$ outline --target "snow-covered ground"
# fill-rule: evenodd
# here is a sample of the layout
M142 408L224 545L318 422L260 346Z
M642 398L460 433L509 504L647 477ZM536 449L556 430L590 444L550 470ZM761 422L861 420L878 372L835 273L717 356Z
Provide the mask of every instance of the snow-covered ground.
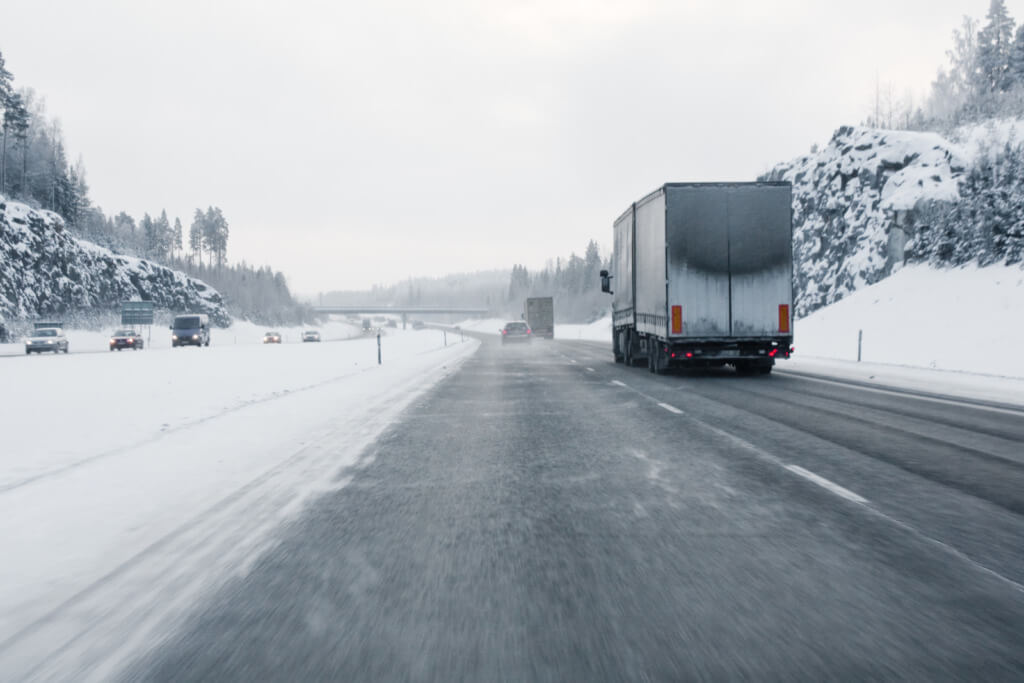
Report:
M862 361L920 367L949 371L977 373L1024 378L1024 270L1018 267L998 266L937 269L922 265L907 266L884 280L855 292L838 302L817 311L795 323L795 343L798 357L815 357L857 361L858 332L863 330Z
M59 679L63 656L102 679L112 660L176 616L200 593L247 566L272 536L269 532L296 512L310 496L345 485L344 469L416 396L457 367L479 344L444 338L438 331L391 331L382 338L383 365L377 365L377 339L368 337L342 343L262 345L255 343L226 344L215 335L211 347L0 359L4 391L0 393L3 446L0 455L0 680L24 680L34 662L47 661ZM61 657L50 659L48 653L60 649ZM103 662L89 659L103 652Z

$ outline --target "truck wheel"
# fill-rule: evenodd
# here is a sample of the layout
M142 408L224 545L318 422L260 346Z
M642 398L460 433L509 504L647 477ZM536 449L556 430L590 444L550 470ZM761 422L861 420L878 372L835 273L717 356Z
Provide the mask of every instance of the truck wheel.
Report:
M764 375L769 375L772 371L772 365L768 365L766 366L762 366L758 368L758 373Z

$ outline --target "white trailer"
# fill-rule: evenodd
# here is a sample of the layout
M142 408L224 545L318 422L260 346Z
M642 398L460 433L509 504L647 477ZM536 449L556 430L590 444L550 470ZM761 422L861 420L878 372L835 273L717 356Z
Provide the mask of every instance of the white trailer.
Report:
M770 373L776 359L789 357L793 349L791 184L761 181L757 183L673 183L664 185L629 207L614 223L613 273L602 271L602 290L613 294L613 351L616 361L634 365L644 361L651 371L659 374L671 367L685 367L733 365L738 371Z

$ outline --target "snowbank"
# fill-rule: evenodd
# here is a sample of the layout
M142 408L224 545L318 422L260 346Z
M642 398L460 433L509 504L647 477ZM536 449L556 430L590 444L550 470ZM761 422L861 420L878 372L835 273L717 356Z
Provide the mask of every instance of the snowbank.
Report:
M444 345L438 331L390 331L382 340L384 365L377 366L377 339L368 337L340 343L263 345L215 343L209 348L155 349L137 353L104 353L8 358L0 361L6 390L0 393L4 448L0 451L0 664L0 680L20 680L28 665L84 648L107 655L142 635L145 625L186 604L218 579L247 567L278 525L316 493L345 485L338 475L416 396L452 370L479 345L475 340Z
M1016 267L998 266L937 269L922 265L904 267L888 278L851 294L842 300L797 321L795 325L796 356L856 360L858 332L863 330L862 361L1024 378L1024 271Z

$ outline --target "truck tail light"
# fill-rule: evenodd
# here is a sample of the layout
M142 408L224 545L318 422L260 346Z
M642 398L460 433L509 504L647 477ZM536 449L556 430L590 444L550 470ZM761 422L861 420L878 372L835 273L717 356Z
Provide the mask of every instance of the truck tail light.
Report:
M780 304L778 308L779 332L788 334L790 331L790 323L789 310L790 308L788 304Z
M693 357L693 353L691 352L686 352L685 356L688 358L688 359Z
M778 352L778 348L774 348L768 353L769 357L770 357L774 358Z

